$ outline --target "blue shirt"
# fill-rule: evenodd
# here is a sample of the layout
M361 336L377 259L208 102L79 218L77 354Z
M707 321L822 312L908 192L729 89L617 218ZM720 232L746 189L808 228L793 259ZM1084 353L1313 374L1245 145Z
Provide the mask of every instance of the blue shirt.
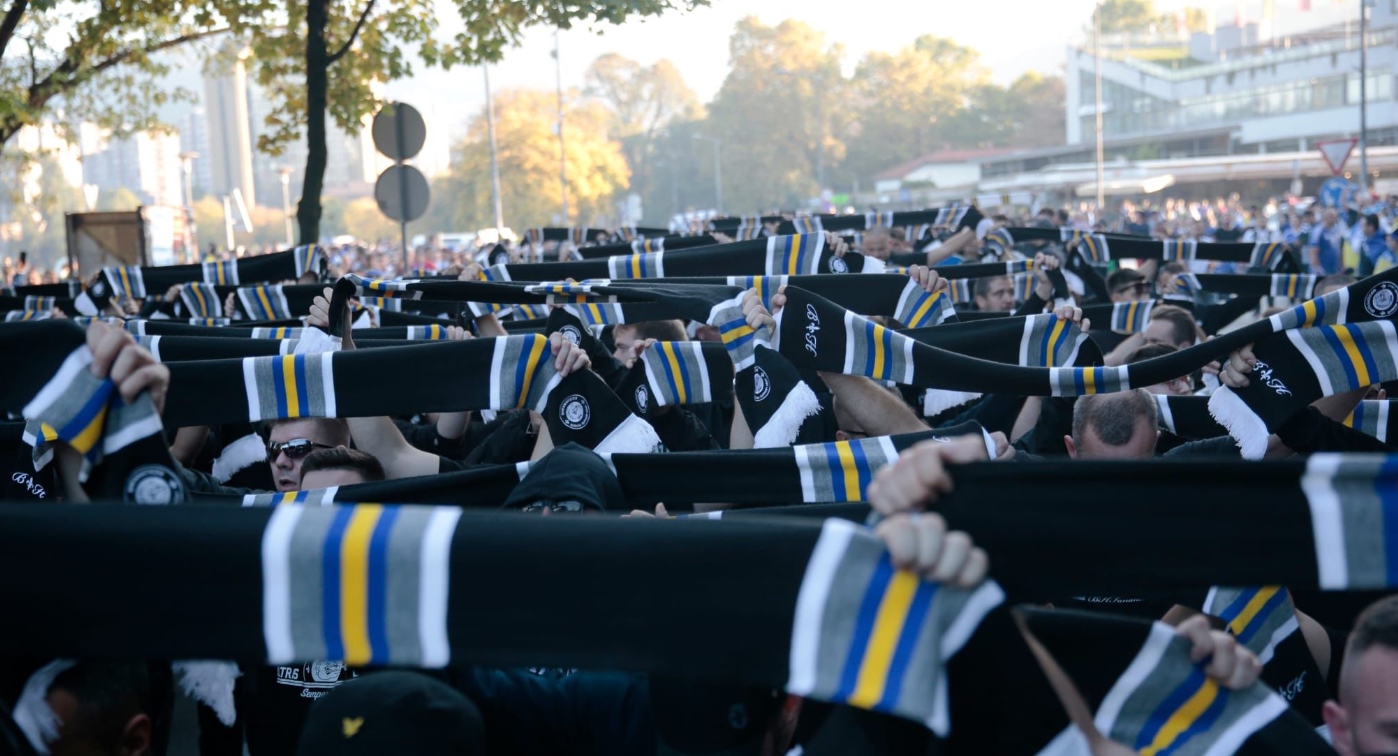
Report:
M1328 229L1321 224L1312 229L1309 246L1318 249L1319 269L1313 269L1309 272L1315 275L1332 275L1340 272L1342 263L1342 253L1345 231L1342 225L1338 223Z
M1374 266L1383 255L1388 252L1385 234L1381 232L1365 238L1363 243L1362 258L1360 262L1360 276L1365 277L1372 274Z

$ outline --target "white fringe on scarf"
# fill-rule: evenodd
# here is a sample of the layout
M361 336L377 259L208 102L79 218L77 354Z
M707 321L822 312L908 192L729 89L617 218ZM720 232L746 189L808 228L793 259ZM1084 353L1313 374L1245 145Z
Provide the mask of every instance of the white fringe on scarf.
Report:
M260 436L256 434L248 434L238 439L224 448L220 456L213 461L210 473L221 483L225 483L240 471L267 460L267 451Z
M626 418L605 438L592 450L599 454L632 453L652 453L661 443L661 439L650 424L633 414L628 414Z
M981 398L983 394L976 392L965 392L935 389L927 389L924 398L923 417L934 417L949 410L967 405Z
M798 381L795 387L790 391L765 425L755 431L753 439L753 449L773 448L790 446L796 439L800 428L805 419L820 412L819 401L811 388L803 381Z
M1264 421L1248 407L1238 395L1229 388L1225 386L1220 388L1210 396L1208 404L1210 415L1219 423L1225 427L1238 444L1243 458L1250 460L1259 460L1265 456L1268 446L1269 432Z
M48 743L56 739L62 723L45 700L56 677L77 664L75 660L59 659L51 662L35 671L26 682L12 712L13 719L25 736L36 753L43 755L49 754Z
M242 673L234 662L205 660L187 660L172 663L172 670L186 694L197 701L210 707L224 726L231 727L236 723L236 709L234 699L235 680Z

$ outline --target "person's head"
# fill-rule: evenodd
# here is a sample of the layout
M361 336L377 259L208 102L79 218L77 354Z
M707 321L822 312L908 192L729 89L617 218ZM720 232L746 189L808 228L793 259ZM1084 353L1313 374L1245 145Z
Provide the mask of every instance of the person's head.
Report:
M1146 328L1143 334L1145 341L1151 344L1161 344L1168 345L1176 349L1183 349L1193 345L1198 339L1198 329L1191 312L1183 308L1171 305L1160 305L1153 308Z
M1314 292L1314 296L1319 297L1334 291L1347 287L1352 284L1356 283L1358 279L1353 276L1346 274L1334 274L1323 278L1316 282Z
M1008 276L977 278L973 290L975 304L979 310L985 312L1010 312L1014 307L1014 284L1012 279Z
M1158 407L1153 396L1142 389L1116 393L1081 396L1075 404L1072 423L1072 434L1064 439L1070 458L1074 459L1097 460L1146 460L1154 458L1158 435Z
M267 428L268 458L277 490L281 492L301 490L301 466L305 458L315 450L348 446L350 438L346 420L333 418L298 418L277 420L269 423Z
M660 341L687 341L687 334L682 320L658 320L656 321L644 321L632 324L621 324L614 327L612 333L614 345L614 356L619 360L625 361L625 356L637 342L653 339Z
M311 706L301 733L296 753L317 756L357 756L361 754L401 753L428 756L483 756L486 752L484 725L480 711L470 699L449 685L419 672L386 670L362 675L335 687Z
M1122 268L1108 275L1106 283L1112 302L1128 302L1148 299L1150 295L1148 283L1144 275L1139 270Z
M1175 276L1187 272L1187 267L1181 262L1176 261L1167 263L1161 266L1157 274L1156 283L1157 290L1164 291L1169 285Z
M1363 217L1364 233L1369 236L1379 233L1381 224L1378 215L1372 214L1367 214Z
M47 691L46 703L60 722L57 739L47 745L52 756L139 756L151 753L153 730L153 691L149 668L141 661L85 660L57 675Z
M1335 226L1339 218L1338 213L1332 209L1326 209L1322 215L1322 223L1327 229Z
M1386 597L1371 605L1361 613L1347 642L1338 690L1338 701L1326 701L1322 713L1331 735L1334 748L1342 756L1354 756L1398 752L1398 595Z
M300 466L300 490L311 490L385 480L385 472L380 462L370 454L340 446L332 448L316 449L303 459Z
M1192 384L1189 376L1183 376L1142 388L1152 395L1163 395L1180 396L1192 394ZM1167 344L1148 343L1139 347L1128 354L1125 363L1130 364L1165 356L1179 351L1174 347Z
M1398 253L1398 229L1395 230L1386 235L1385 238L1386 244L1388 249L1393 252Z
M877 227L864 233L860 250L865 256L887 261L892 250L892 238L887 228Z

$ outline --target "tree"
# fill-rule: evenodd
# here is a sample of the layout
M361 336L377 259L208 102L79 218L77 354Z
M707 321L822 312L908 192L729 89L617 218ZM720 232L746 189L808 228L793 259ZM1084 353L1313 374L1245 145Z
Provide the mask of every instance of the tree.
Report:
M142 203L139 196L129 188L119 187L114 190L99 191L97 206L98 211L130 211L138 209Z
M987 74L979 64L977 52L943 38L927 35L895 53L871 52L856 67L853 82L859 104L856 136L850 142L848 167L855 177L866 178L878 171L948 146L973 146L986 140L978 128L966 128L964 116L972 89L987 86Z
M585 74L587 94L598 99L610 109L612 116L608 125L608 136L620 143L631 171L631 190L644 196L650 183L649 164L658 132L676 119L694 119L701 110L696 95L685 83L678 70L667 60L662 59L647 67L617 53L608 53L594 60Z
M1101 24L1101 34L1128 34L1148 31L1158 22L1159 16L1155 9L1151 0L1105 0L1100 4ZM1090 18L1088 28L1090 34L1093 25Z
M1007 87L984 83L969 92L969 105L961 115L961 132L977 136L976 145L984 147L1039 147L1065 144L1066 136L1064 83L1061 77L1046 77L1036 72L1026 72Z
M517 43L526 29L533 26L571 27L574 22L619 23L633 16L653 15L677 8L687 9L707 4L707 0L596 0L592 2L558 3L535 0L454 0L465 29L450 40L437 39L436 5L430 0L402 0L376 4L376 0L292 0L283 5L275 0L247 0L257 12L246 14L237 27L252 38L259 81L272 95L274 109L266 118L273 131L258 146L272 155L299 136L304 122L307 147L305 178L297 215L301 243L318 240L322 210L320 198L327 159L326 117L350 131L380 107L371 86L412 74L409 51L415 50L425 65L472 65L501 59L507 46Z
M85 120L110 129L120 136L156 126L155 107L186 93L160 91L152 85L152 78L168 70L155 56L159 53L227 30L220 4L183 0L128 0L118 3L83 0L10 0L0 28L0 144L6 143L24 126L38 124L61 100L64 116L60 128Z
M1203 8L1197 7L1187 7L1182 10L1184 29L1191 33L1206 32L1210 32L1210 23L1208 11Z
M556 106L555 93L533 90L508 90L495 95L496 135L502 200L510 225L516 229L548 225L561 209L556 136L551 132ZM629 171L618 144L606 137L610 114L599 102L577 102L576 93L569 93L567 171L570 216L564 224L585 225L602 222L610 213L613 197L628 186ZM450 203L450 211L443 214L456 229L476 229L492 225L490 166L484 112L471 120L465 140L456 147L450 173L434 187L434 202Z
M801 21L787 20L772 28L763 24L755 17L740 19L730 40L730 70L709 108L706 136L721 138L725 205L746 209L802 206L819 191L816 167L822 160L826 166L836 166L844 158L848 111L840 106L847 85L840 72L841 47L825 44L823 35ZM705 169L700 181L712 182L712 169Z
M385 216L378 207L374 198L362 197L350 201L345 205L342 224L344 233L348 234L366 242L373 243L384 240L397 240L400 233L398 224Z

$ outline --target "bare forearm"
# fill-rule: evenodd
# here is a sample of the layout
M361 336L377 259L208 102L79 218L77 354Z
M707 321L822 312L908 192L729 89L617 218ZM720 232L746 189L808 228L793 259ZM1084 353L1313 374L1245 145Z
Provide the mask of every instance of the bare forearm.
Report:
M821 372L821 377L834 394L842 410L857 422L866 434L876 436L926 431L928 427L902 399L865 377Z
M169 450L172 457L186 467L191 466L206 442L208 430L207 426L190 426L177 429L175 438L171 444Z
M440 413L436 425L437 434L443 439L458 440L463 438L474 413L470 411Z
M410 446L390 418L381 416L365 418L350 418L348 422L353 440L358 449L376 458L383 466L387 480L433 474L440 471L440 462L437 456Z

